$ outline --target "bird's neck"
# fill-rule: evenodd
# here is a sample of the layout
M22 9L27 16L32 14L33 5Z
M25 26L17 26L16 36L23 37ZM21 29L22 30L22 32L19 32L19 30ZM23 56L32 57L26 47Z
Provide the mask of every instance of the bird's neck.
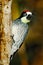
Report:
M31 21L25 18L27 17L22 17L21 20L21 22L25 23L25 24L30 22Z

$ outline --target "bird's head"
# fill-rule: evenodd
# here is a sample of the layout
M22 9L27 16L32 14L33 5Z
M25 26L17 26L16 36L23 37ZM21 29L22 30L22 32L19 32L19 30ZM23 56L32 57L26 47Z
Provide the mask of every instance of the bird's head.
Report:
M20 17L22 22L25 23L29 23L31 20L32 16L32 12L31 12L28 10L24 10L21 15Z

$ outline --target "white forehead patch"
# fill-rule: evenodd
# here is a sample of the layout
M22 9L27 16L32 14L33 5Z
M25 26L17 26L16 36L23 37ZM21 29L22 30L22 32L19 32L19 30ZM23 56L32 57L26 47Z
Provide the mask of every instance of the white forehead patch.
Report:
M29 14L32 15L32 13L30 12L26 12L28 16Z

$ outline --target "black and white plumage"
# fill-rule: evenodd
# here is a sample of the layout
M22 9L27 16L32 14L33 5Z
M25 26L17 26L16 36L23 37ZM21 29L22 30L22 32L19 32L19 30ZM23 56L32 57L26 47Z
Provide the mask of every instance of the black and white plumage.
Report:
M23 11L25 12L22 12L21 16L17 19L14 21L13 20L11 32L12 32L12 41L13 39L11 51L11 56L19 49L25 38L28 32L28 29L29 27L27 23L30 23L32 15L32 13L27 10Z

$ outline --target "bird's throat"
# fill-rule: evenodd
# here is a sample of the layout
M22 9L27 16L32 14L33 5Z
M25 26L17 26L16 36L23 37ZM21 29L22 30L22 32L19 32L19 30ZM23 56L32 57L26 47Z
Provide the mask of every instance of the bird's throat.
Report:
M29 23L31 21L25 18L27 17L22 17L21 20L23 23Z

